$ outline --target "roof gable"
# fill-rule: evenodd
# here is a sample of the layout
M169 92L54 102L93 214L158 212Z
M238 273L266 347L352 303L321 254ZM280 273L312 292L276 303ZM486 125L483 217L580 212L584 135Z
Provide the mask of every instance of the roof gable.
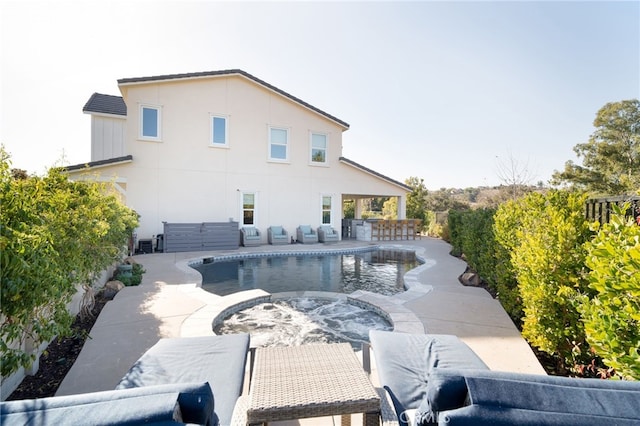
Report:
M303 107L323 116L328 119L340 125L346 130L349 128L349 124L342 120L317 108L310 104L240 69L199 72L142 77L128 78L123 78L118 80L119 86L148 83L184 79L196 79L236 75L247 79L302 106Z
M126 116L127 114L127 107L122 97L97 93L93 93L93 94L84 106L83 108L83 112L88 113L97 113Z
M345 157L340 157L339 161L350 166L383 180L394 185L395 185L408 192L412 192L412 188L407 185L393 179L375 171Z

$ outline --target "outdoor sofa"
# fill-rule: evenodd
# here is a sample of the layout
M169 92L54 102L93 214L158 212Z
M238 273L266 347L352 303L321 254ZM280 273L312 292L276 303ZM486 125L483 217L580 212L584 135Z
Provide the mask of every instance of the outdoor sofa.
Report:
M4 402L0 403L0 422L3 426L32 424L45 425L110 424L124 425L147 424L176 424L231 425L234 414L234 409L242 390L249 344L249 334L162 339L142 356L122 379L115 390L49 398Z
M306 225L299 225L296 229L297 242L305 244L314 243L318 243L318 235L315 230L310 227L312 226Z
M268 235L268 243L274 245L284 244L288 244L289 242L288 232L281 226L270 226L267 231Z
M330 226L324 225L317 228L318 242L336 242L340 239L339 235L335 229Z
M240 241L241 245L246 247L249 246L257 246L261 244L261 236L260 232L257 228L253 227L242 227L240 230Z
M640 425L640 382L572 378L491 371L471 349L455 336L445 335L411 334L371 330L370 339L380 381L386 392L382 407L383 425L512 425Z

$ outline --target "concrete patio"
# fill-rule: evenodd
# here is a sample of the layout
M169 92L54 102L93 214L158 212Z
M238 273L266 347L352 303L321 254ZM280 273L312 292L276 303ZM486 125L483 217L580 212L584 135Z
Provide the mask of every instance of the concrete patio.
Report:
M223 297L200 290L201 275L188 265L195 260L227 253L235 254L276 251L309 251L347 249L374 245L412 249L426 262L405 275L408 291L389 297L367 294L352 295L381 307L388 312L392 310L396 331L457 335L471 347L492 370L540 374L545 374L537 359L500 304L483 289L462 286L457 279L466 269L465 262L449 255L450 246L439 239L425 238L414 241L382 241L378 243L347 241L331 244L273 246L265 245L226 252L159 253L135 256L135 260L146 269L141 286L124 288L105 306L95 324L78 358L59 388L56 395L66 395L113 389L138 358L161 338L212 334L211 325L214 316L227 306L237 302L234 298L256 297L266 293L259 290ZM377 380L374 367L373 382Z

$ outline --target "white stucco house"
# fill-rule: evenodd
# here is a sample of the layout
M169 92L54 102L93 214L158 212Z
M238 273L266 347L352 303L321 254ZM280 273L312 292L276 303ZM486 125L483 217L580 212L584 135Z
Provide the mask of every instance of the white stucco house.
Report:
M266 227L280 224L293 236L298 225L305 224L314 227L327 223L340 232L344 201L378 197L398 197L398 219L405 219L406 196L410 188L342 156L342 133L350 128L347 123L241 70L216 71L119 79L118 84L121 97L94 93L82 110L91 116L91 159L88 163L68 166L67 170L72 179L97 179L114 181L125 202L141 216L137 238L152 238L163 232L163 223L238 222L239 226L253 226L261 230L266 245ZM356 218L360 210L356 202Z

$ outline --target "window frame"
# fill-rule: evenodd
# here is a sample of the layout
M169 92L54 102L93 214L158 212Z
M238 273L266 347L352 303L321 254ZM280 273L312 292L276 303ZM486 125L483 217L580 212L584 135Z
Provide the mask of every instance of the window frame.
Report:
M320 197L320 221L321 225L332 225L333 207L333 195L323 194ZM329 198L329 208L325 210L325 206L324 202L325 198ZM329 222L325 222L325 212L328 212L329 218Z
M281 126L273 126L269 125L268 128L268 161L273 162L286 163L290 163L290 128ZM283 130L286 134L286 143L284 144L285 150L285 158L278 158L272 156L272 149L271 149L274 144L272 141L272 130ZM279 146L283 146L283 144L275 144Z
M309 147L310 145L309 153L310 157L309 158L309 164L317 166L328 166L328 147L329 145L328 140L329 138L327 133L311 131L309 138ZM324 154L324 161L317 161L313 159L314 149L313 140L314 136L324 136L325 147L323 148Z
M210 126L210 137L209 144L211 147L224 148L229 148L229 117L224 115L216 114L209 114ZM224 119L224 133L225 139L224 143L215 142L215 119Z
M257 223L257 191L244 190L240 192L240 217L241 222L240 227L255 227ZM253 208L249 209L245 209L245 203L244 201L245 195L253 195ZM245 211L253 211L252 218L252 224L245 223Z
M162 141L162 107L158 105L149 104L145 104L141 103L139 106L139 136L138 134L140 140L160 142ZM156 123L156 136L152 136L144 135L144 109L155 110L157 114Z

